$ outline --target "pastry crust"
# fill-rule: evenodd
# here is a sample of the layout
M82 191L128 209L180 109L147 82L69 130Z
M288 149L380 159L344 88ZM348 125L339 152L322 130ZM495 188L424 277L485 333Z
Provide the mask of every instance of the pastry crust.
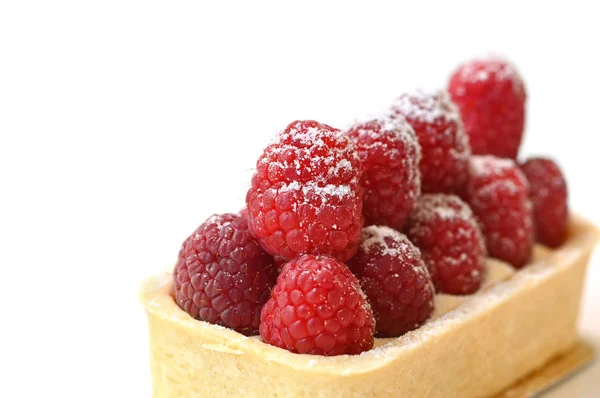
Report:
M567 351L577 339L577 318L587 263L598 238L596 226L573 214L570 219L568 242L556 250L549 250L538 246L531 264L516 272L508 265L493 259L486 260L486 278L483 289L471 296L436 295L436 311L425 325L398 338L376 339L376 348L357 356L326 357L296 354L263 343L256 337L247 337L228 329L193 319L177 306L172 296L171 274L161 274L147 279L142 286L140 297L146 309L149 323L153 392L155 398L178 397L216 397L220 396L271 397L487 397L495 395L558 355Z

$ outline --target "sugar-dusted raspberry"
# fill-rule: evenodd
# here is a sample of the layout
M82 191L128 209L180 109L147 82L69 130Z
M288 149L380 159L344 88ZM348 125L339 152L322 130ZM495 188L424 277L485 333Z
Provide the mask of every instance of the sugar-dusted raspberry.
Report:
M385 226L370 226L363 229L361 245L357 254L349 263L349 268L358 278L364 291L368 298L376 318L376 329L379 336L393 337L401 335L420 326L430 315L433 309L434 288L429 273L418 248L411 243L406 236L397 231Z
M467 137L464 131L457 108L450 100L446 92L442 91L427 92L422 90L416 90L415 92L402 94L391 106L391 115L404 115L415 131L421 148L422 158L420 164L422 183L422 191L426 193L456 193L462 189L466 181L468 160L471 153Z
M485 156L475 156L471 158L469 170L470 174L466 193L468 202L478 220L485 238L487 250L491 256L510 263L516 268L521 268L528 262L531 256L533 243L533 221L532 206L528 196L528 184L526 178L512 159L502 159L487 155Z
M530 198L532 201L534 210L535 228L536 239L541 243L550 247L558 247L566 240L568 216L568 205L567 201L568 197L566 181L559 167L553 160L545 158L530 158L520 167L530 184Z
M402 117L390 118L385 115L381 115L362 122L357 122L346 132L355 143L363 165L364 174L361 181L364 191L364 202L363 209L366 225L386 225L396 229L402 228L406 219L411 212L420 193L421 183L419 164L421 156L420 148L413 129Z
M183 243L173 275L174 281L175 298L178 305L194 318L215 324L225 326L247 335L255 334L259 328L261 307L267 300L276 278L276 270L271 256L263 250L249 232L246 221L241 216L233 214L212 215Z
M372 312L356 278L345 265L328 256L303 255L285 265L272 292L271 297L264 306L261 314L260 335L265 342L297 353L324 355L329 356L347 354L358 354L372 348L374 343L373 333L375 325Z
M474 154L489 154L501 157L516 158L524 130L526 93L523 81L514 67L506 61L498 58L476 59L462 65L454 72L449 81L448 90L452 99L460 109L461 116Z
M362 211L362 190L360 186L361 169L359 157L351 140L341 130L313 121L295 121L286 127L266 149L257 162L257 169L246 197L249 227L252 234L269 253L291 260L302 254L327 254L345 262L353 256L358 247L363 220Z
M434 284L438 292L450 294L470 294L476 292L481 284L484 267L485 245L484 240L476 220L469 206L456 196L441 194L425 194L419 199L415 210L409 219L406 227L407 235L410 239L421 251L424 260L428 267Z

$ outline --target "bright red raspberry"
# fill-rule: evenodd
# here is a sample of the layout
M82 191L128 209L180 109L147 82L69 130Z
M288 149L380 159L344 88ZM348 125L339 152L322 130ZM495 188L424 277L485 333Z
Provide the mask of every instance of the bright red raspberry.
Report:
M269 297L270 289L276 281L276 271L272 257L263 250L249 232L246 221L239 215L232 214L212 215L183 243L173 275L174 281L175 298L178 305L194 318L233 329L246 335L256 334L260 321L260 310Z
M461 116L474 154L489 154L501 157L516 158L524 130L526 93L523 81L514 67L506 61L501 59L491 58L489 59L476 59L462 65L454 72L449 81L448 90L452 99L460 109Z
M520 268L527 264L531 256L533 243L533 223L532 206L528 196L529 187L526 178L512 159L502 159L487 155L488 156L472 156L470 163L470 176L467 188L467 200L479 222L486 242L487 251L491 256L510 263L516 268Z
M536 239L541 243L550 247L558 247L566 240L568 216L568 205L567 201L568 197L566 181L559 167L553 160L545 158L530 158L520 167L529 182L530 188L530 199L532 200L535 223L535 229Z
M421 251L424 260L427 265L437 292L462 295L476 292L480 287L484 268L485 246L484 240L476 220L469 206L456 196L441 194L428 194L421 196L413 213L408 221L406 231L409 238Z
M341 130L313 121L295 121L286 127L266 149L257 162L257 169L246 197L249 227L252 234L269 253L291 260L302 254L327 254L345 262L353 256L358 247L363 220L362 211L362 190L360 186L361 169L359 157L351 140Z
M411 212L420 193L421 182L419 168L421 153L420 148L413 129L403 118L392 119L385 116L379 116L364 122L358 122L347 131L348 136L355 142L363 167L364 173L361 181L364 191L364 202L363 209L366 225L386 225L396 229L400 229Z
M429 273L418 248L411 243L406 236L397 231L385 226L370 226L363 229L361 245L357 254L349 263L349 268L357 276L375 314L377 336L390 337L399 336L418 327L426 321L433 309L434 288Z
M297 353L323 355L329 356L347 354L358 354L372 348L374 343L373 333L375 325L372 312L356 278L345 265L328 256L304 255L286 264L283 269L272 292L271 297L262 309L260 329L260 334L264 342Z
M420 164L422 183L422 192L427 193L456 193L462 189L466 181L468 160L471 153L467 137L464 131L457 108L450 100L446 92L442 91L428 92L418 90L412 93L406 93L397 98L391 108L391 115L403 115L414 129L421 147L422 158Z

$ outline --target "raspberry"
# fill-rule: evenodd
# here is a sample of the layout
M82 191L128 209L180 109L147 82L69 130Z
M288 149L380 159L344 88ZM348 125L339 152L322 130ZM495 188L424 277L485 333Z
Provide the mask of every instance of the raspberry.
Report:
M356 278L345 265L328 256L304 255L286 264L272 291L271 297L262 309L260 329L260 335L266 343L298 353L324 355L329 356L347 354L358 354L372 348L374 343L373 332L375 327L372 311L368 304Z
M389 337L399 336L420 326L430 315L433 309L434 288L427 268L421 257L420 251L401 233L385 226L370 226L363 229L361 245L357 254L349 263L349 267L359 279L375 314L378 336Z
M568 211L567 197L568 198L566 182L560 169L556 163L550 159L542 158L530 158L520 167L529 182L530 188L530 198L533 204L533 211L535 222L535 231L536 239L543 244L552 247L558 247L566 240Z
M419 146L413 128L401 118L391 119L387 117L378 117L367 121L357 123L346 132L355 143L363 166L364 172L361 182L364 192L364 203L363 208L366 225L381 224L400 229L411 212L420 193L420 180L419 163L421 155Z
M515 68L505 60L497 59L476 59L462 65L454 72L449 81L448 90L452 99L460 109L461 116L474 154L489 154L501 157L516 158L524 130L526 93L524 83Z
M363 220L362 211L362 190L360 186L361 169L360 160L351 140L338 129L313 121L296 121L287 126L265 150L257 162L257 169L246 197L249 228L264 249L270 253L291 260L301 254L328 254L342 261L346 261L354 255L358 247Z
M528 197L528 182L513 160L507 159L502 159L487 155L488 156L472 156L470 163L470 176L466 194L470 205L479 222L485 238L487 250L491 256L510 263L516 268L522 268L529 260L531 255L533 242L533 220L531 203Z
M465 133L456 107L450 100L446 92L440 91L429 93L418 90L413 93L406 93L399 97L393 104L391 108L391 115L404 115L415 131L421 148L422 158L420 164L420 168L422 180L422 191L426 193L454 193L460 191L466 182L468 160L471 153L467 137Z
M278 272L280 272L283 267L283 266L289 261L284 258L276 255L275 257L274 255L274 263L277 267L278 268Z
M470 294L476 292L481 285L484 262L485 248L484 240L476 220L469 206L456 196L440 194L429 194L421 196L416 207L407 224L407 234L410 239L421 251L424 260L427 265L437 291L449 294Z
M196 230L183 244L174 271L174 282L175 298L178 305L194 318L233 329L246 335L256 334L259 324L261 307L268 299L271 286L275 283L276 275L272 257L263 250L249 232L246 221L240 215L230 214L212 216L201 225Z

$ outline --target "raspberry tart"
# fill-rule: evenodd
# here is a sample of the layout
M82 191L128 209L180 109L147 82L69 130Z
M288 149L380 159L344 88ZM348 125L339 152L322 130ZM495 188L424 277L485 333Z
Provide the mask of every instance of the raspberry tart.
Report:
M207 219L184 241L174 268L145 280L139 294L148 316L153 397L258 397L494 397L559 356L572 350L578 340L577 321L586 268L599 236L596 226L569 211L565 178L553 159L538 157L516 162L523 124L525 95L522 81L508 64L494 59L464 64L451 78L448 92L405 94L380 116L356 124L346 131L312 120L292 122L268 145L258 161L241 213L216 214ZM505 125L496 116L502 100L506 100L510 111ZM512 396L526 396L537 390L520 389L521 395L512 390ZM489 134L492 128L506 140Z

